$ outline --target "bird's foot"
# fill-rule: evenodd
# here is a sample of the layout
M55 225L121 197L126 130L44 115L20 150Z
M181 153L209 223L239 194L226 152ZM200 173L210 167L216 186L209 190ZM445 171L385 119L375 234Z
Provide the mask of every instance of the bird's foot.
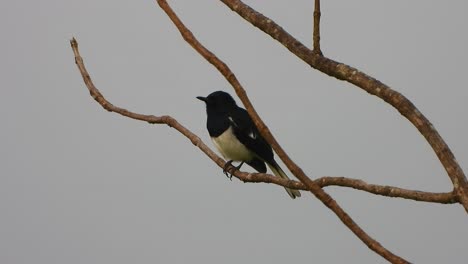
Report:
M239 170L244 163L245 162L241 162L240 165L236 166L233 166L232 164L233 160L229 160L225 165L223 168L223 172L232 182L233 172L236 172L234 171ZM231 169L231 167L232 166L235 168Z
M230 165L231 167L232 165L233 160L228 160L230 161L226 162L225 166L223 168L223 172L232 182L232 174L233 173L229 174Z

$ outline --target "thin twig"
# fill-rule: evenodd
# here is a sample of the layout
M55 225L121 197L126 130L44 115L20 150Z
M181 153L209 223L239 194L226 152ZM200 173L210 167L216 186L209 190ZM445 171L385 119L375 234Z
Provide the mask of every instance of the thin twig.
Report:
M372 250L391 262L398 263L408 263L407 261L391 252L370 236L361 228L354 221L337 203L333 198L329 195L317 184L308 177L306 175L299 166L292 161L287 154L281 147L257 113L247 96L245 91L229 67L211 52L204 47L193 35L180 20L165 0L157 0L159 6L163 9L182 35L184 39L208 61L217 68L220 72L233 87L249 113L260 132L272 146L273 148L291 172L323 203L334 212L343 223L362 241Z
M147 115L137 113L115 106L104 98L101 92L96 88L91 79L91 78L86 69L78 48L78 43L74 37L70 42L75 56L75 62L91 95L102 107L108 111L117 113L130 118L147 122L151 124L165 124L175 129L185 136L196 146L201 150L220 167L223 168L225 161L217 155L196 135L182 125L175 119L170 116L166 115L161 116Z
M320 45L320 20L321 16L320 5L320 0L315 0L315 4L313 16L314 23L313 32L313 52L318 55L322 56L322 53Z

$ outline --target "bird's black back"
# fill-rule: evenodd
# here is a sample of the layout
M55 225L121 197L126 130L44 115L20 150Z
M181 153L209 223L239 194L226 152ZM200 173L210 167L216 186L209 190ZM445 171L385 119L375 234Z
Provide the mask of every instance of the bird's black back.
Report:
M249 149L253 151L257 156L268 163L273 164L273 154L271 146L267 142L260 134L254 123L250 117L245 109L238 107L232 111L229 115L231 123L234 133L239 140Z

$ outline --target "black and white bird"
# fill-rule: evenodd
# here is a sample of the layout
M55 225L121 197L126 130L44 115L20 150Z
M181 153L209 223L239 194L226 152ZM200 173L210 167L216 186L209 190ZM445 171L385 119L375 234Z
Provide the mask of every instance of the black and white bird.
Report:
M274 155L271 147L261 135L246 110L238 106L234 100L228 93L221 91L216 91L205 97L198 96L197 99L204 101L206 105L207 117L207 128L210 136L214 144L223 157L228 160L224 170L226 174L226 169L234 160L242 163L235 169L239 169L245 162L259 172L264 173L267 171L265 163L266 163L274 175L282 178L289 179L285 173L274 159ZM285 188L290 197L294 199L301 196L300 192L296 190Z

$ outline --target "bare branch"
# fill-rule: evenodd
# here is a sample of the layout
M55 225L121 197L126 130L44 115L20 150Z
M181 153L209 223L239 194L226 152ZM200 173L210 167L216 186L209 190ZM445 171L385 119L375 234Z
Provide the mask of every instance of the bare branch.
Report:
M273 148L291 172L323 203L334 212L343 223L362 241L372 250L391 262L398 263L407 263L409 262L394 254L384 247L377 241L371 237L361 228L353 220L337 203L331 196L327 194L324 190L308 177L299 166L292 161L273 136L266 125L261 119L248 98L245 91L228 66L202 45L185 26L170 7L165 0L157 0L158 3L178 29L182 35L184 39L208 61L218 69L233 87L246 108L262 136L271 144Z
M373 184L369 184L361 180L342 177L322 177L314 180L320 187L334 186L349 187L355 189L383 196L401 198L424 202L431 202L436 203L449 204L458 203L457 197L454 192L440 193L435 193L412 190L405 189L391 186L385 186Z
M210 148L206 146L200 138L182 125L175 119L168 115L160 116L138 114L116 106L107 101L101 93L95 86L92 81L90 76L85 68L83 60L79 52L78 43L74 37L70 42L75 56L75 62L92 97L104 108L108 111L117 113L130 118L147 122L151 124L165 124L175 129L185 136L196 146L206 154L211 159L222 168L226 162L213 152Z
M145 115L132 112L114 105L108 101L94 85L84 65L83 59L80 55L77 40L71 39L71 45L75 55L75 61L92 97L106 110L117 113L130 118L147 122L151 124L165 124L177 130L186 137L221 168L224 167L225 161L213 152L210 148L205 145L201 139L179 123L173 118L169 116L163 116ZM417 191L402 189L397 187L368 184L360 180L341 177L323 177L314 181L322 187L330 186L334 185L344 187L348 187L379 195L390 197L396 197L418 201L438 203L455 203L457 202L453 193L434 193ZM257 173L249 173L237 171L234 174L238 179L245 182L260 183L270 183L293 189L307 190L305 185L296 181L283 179L269 174Z
M468 213L468 183L465 175L448 146L430 122L414 105L414 104L400 93L391 89L390 87L350 66L332 60L316 54L292 36L272 20L248 6L239 0L220 0L232 10L256 27L263 31L282 44L295 55L314 68L337 79L346 81L355 85L361 88L367 92L380 98L391 105L396 109L414 125L430 144L446 171L453 184L458 199ZM259 124L261 131L264 127ZM269 143L271 138L267 136Z
M337 186L342 187L347 187L382 196L407 199L416 201L436 203L447 204L451 204L458 203L457 198L453 191L444 193L436 193L405 189L392 186L386 186L373 184L369 184L361 180L343 177L336 177L324 176L313 181L321 187ZM267 174L259 173L253 173L251 174L243 175L237 178L245 182L264 183L272 183L292 189L309 190L303 183L292 180L284 179Z
M341 177L323 177L314 181L308 178L300 168L291 160L278 143L255 111L248 98L245 91L227 66L212 53L200 44L189 30L185 27L165 1L159 0L159 4L178 28L185 40L206 59L215 66L232 85L243 102L252 118L262 134L272 145L275 150L291 171L301 182L286 180L268 174L256 173L234 172L236 177L246 182L259 182L272 183L286 187L311 191L317 197L339 217L346 226L353 232L371 249L390 261L396 263L407 263L407 261L395 255L386 249L364 232L338 205L329 195L320 188L333 185L348 187L384 196L405 198L420 201L440 203L457 203L462 198L456 184L454 192L444 193L432 193L402 189L397 187L368 184L360 180ZM117 107L108 102L94 85L84 66L82 58L79 54L77 41L73 39L71 43L75 56L76 63L93 98L105 109L131 118L148 122L152 124L165 124L174 128L191 140L194 145L198 147L220 167L224 166L225 162L205 145L200 138L184 127L170 116L163 116L145 115L134 113L122 108ZM324 62L335 63L336 69L330 69L330 74L316 65L313 65L282 42L285 46L312 66L330 75L338 78L342 76L347 77L346 71L352 70L351 75L360 74L375 81L380 85L390 89L381 83L346 65L339 64L326 58L322 61L317 58L308 58L320 64ZM314 15L314 51L307 50L317 57L321 57L319 24L320 18L320 2L316 0ZM370 93L375 94L393 105L391 100L367 90ZM253 16L257 16L261 19L266 18L253 10ZM225 4L237 2L243 4L239 1L231 1L225 0ZM245 17L249 21L275 38L275 37ZM342 78L357 85L352 78L348 79ZM403 111L397 108L406 117L413 122ZM274 22L268 19L267 23L271 23L278 27ZM297 41L289 35L289 41ZM292 43L300 48L301 43ZM259 18L250 17L255 20Z

